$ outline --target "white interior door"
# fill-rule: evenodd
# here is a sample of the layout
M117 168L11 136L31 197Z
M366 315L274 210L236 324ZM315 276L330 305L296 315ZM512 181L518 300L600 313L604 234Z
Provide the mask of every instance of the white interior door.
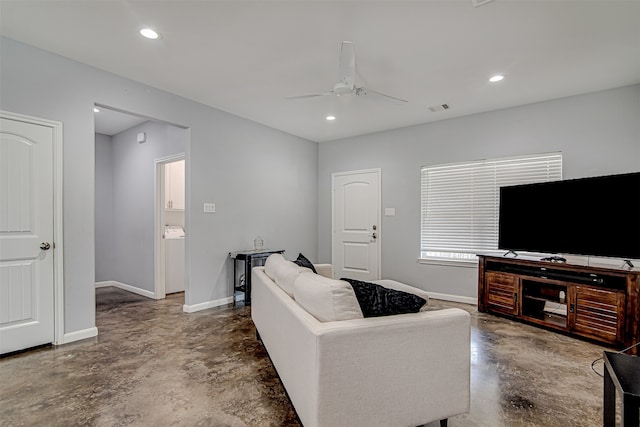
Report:
M50 127L0 117L0 354L54 342L54 272L53 265L54 196L53 153L54 130Z
M346 277L366 281L380 279L380 220L381 216L380 169L373 170L336 173L332 175L332 224L332 261L335 278Z

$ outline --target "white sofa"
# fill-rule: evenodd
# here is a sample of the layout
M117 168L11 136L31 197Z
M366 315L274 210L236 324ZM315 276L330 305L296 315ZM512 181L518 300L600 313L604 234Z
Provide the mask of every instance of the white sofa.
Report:
M470 314L460 309L433 310L407 314L321 322L301 306L290 294L305 287L314 275L304 268L296 266L298 273L281 275L288 284L283 287L266 274L270 264L268 259L264 267L254 267L252 273L253 285L251 315L257 331L304 427L416 426L438 420L445 426L447 418L469 412L470 390ZM383 286L411 292L417 289L392 281L382 281ZM330 278L333 274L331 264L315 265L319 275Z

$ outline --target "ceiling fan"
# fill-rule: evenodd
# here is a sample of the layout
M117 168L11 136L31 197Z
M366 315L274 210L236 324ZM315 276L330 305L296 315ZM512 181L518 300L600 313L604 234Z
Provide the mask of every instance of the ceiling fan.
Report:
M285 99L291 100L309 98L323 96L339 96L354 95L368 99L384 101L399 104L409 102L402 99L387 95L372 89L363 87L357 87L355 84L356 69L354 47L353 43L349 41L343 41L340 55L338 71L338 81L331 91L322 93L287 97Z

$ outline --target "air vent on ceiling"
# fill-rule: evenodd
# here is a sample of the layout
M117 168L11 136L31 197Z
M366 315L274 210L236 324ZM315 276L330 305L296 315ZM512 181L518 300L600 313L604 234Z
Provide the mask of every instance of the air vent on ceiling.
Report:
M473 7L476 7L481 6L494 0L471 0Z
M428 107L431 112L436 112L445 110L449 109L449 105L447 104L440 104L442 105L437 105Z

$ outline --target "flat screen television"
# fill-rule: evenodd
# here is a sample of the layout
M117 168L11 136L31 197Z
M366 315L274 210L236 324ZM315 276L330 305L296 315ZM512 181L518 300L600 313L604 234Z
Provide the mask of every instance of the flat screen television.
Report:
M627 259L640 259L640 172L634 173L566 180L543 183L501 187L499 207L499 249L516 252L521 251L556 254L569 254Z

